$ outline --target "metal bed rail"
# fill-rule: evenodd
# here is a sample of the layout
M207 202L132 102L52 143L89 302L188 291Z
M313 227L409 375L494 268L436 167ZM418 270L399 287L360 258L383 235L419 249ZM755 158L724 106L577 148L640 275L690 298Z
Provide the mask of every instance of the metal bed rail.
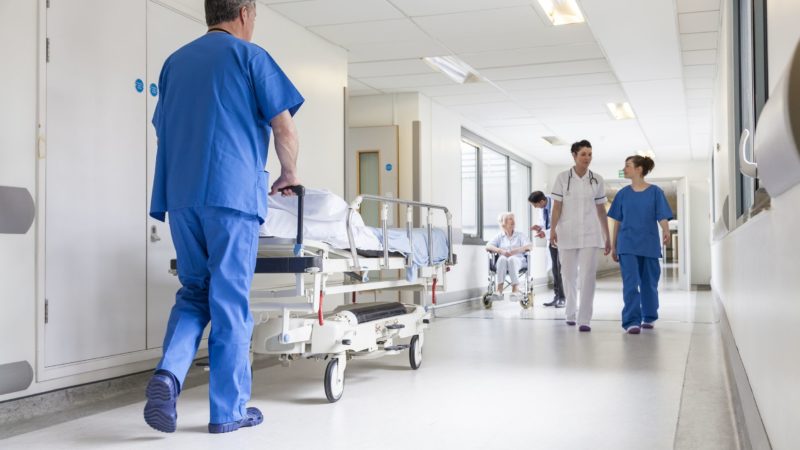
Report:
M353 271L360 271L360 266L352 228L353 224L352 218L361 205L362 201L373 201L381 203L381 226L383 233L383 250L384 266L389 267L388 224L389 205L406 205L406 230L409 241L410 251L406 258L406 266L410 268L413 263L413 238L412 234L413 224L413 208L427 208L425 212L428 242L428 264L433 266L433 245L432 232L433 226L432 222L434 209L441 210L445 213L447 225L447 235L448 257L445 265L453 265L452 216L447 207L429 203L405 200L395 198L363 194L357 197L351 202L346 222L351 255L353 260Z

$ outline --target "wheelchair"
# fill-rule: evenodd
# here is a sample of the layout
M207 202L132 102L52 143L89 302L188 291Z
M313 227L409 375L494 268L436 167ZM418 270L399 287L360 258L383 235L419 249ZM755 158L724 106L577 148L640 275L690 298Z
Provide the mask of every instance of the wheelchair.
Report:
M518 274L520 286L520 292L522 296L519 302L523 309L528 309L532 307L534 298L532 272L528 270L531 266L531 252L529 251L524 254L527 260L527 267L523 267ZM487 252L489 265L488 284L487 292L482 298L482 302L485 309L491 309L493 301L492 296L495 292L498 282L496 265L499 255L491 252ZM506 288L511 286L511 280L507 276L503 281L502 289L499 293L501 295Z

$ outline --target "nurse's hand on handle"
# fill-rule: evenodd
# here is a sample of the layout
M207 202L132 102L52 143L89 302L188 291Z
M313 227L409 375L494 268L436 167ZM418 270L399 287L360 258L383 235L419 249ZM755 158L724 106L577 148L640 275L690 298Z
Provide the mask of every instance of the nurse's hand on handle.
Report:
M273 184L271 188L270 195L273 195L279 192L284 196L290 196L295 195L290 188L292 186L300 185L302 184L299 178L295 174L291 173L282 172L280 176Z
M553 248L557 248L558 247L557 242L557 235L556 231L554 227L551 228L550 237L550 243Z
M668 229L664 230L662 228L662 241L663 245L667 245L670 241L671 240L671 236L669 231Z

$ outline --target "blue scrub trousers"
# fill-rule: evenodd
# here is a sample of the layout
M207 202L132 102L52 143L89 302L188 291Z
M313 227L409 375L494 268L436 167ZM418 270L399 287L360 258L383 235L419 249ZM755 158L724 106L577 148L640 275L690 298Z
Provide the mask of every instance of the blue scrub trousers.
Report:
M210 404L210 423L228 423L246 417L246 405L251 393L251 378L249 354L253 323L248 300L257 255L259 222L256 216L231 209L219 207L191 207L168 211L170 229L177 256L178 276L182 286L178 291L169 319L163 347L163 356L157 368L167 370L177 377L181 385L194 358L206 325L211 321L211 329L208 342L210 366L209 394Z
M660 267L658 258L654 258L629 254L620 254L619 259L623 284L623 293L624 307L622 311L622 325L624 329L633 326L639 326L644 322L654 323L658 318L658 310L659 304L657 287L660 276Z

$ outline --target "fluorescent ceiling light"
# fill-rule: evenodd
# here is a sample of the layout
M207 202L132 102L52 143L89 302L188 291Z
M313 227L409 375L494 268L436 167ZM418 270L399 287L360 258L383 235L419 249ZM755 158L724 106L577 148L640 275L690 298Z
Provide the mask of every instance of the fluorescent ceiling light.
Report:
M617 120L634 119L635 115L629 103L625 102L621 103L607 103L606 107L607 106L613 118Z
M538 2L554 26L586 22L575 0L538 0Z
M550 145L557 146L564 145L568 145L568 142L563 139L563 138L556 136L542 136L542 139L549 143Z
M460 84L482 81L480 77L474 69L456 57L452 56L437 56L435 57L427 57L421 58L435 70L439 71Z

